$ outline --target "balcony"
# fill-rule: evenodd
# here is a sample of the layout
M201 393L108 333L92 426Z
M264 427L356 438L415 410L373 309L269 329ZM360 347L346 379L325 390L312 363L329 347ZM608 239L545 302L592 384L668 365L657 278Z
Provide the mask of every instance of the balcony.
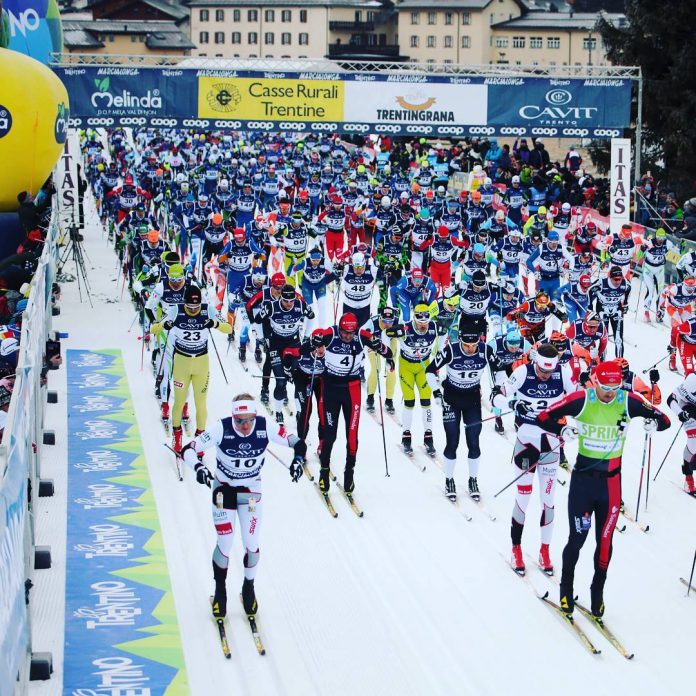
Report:
M350 57L354 59L363 58L369 59L380 58L399 58L399 45L361 45L351 44L335 43L329 45L328 58L340 58Z
M360 32L364 31L369 32L374 31L375 27L374 21L361 22L355 21L329 21L329 30L333 32Z

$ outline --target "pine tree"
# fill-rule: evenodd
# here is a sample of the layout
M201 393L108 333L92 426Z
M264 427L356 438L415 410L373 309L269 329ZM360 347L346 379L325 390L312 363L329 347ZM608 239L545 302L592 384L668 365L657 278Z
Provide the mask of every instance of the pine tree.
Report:
M608 58L613 64L641 66L643 78L643 151L648 154L647 161L662 160L668 181L685 195L693 195L696 170L693 153L696 149L696 43L690 38L690 27L693 20L693 4L682 0L626 0L625 7L627 26L615 27L605 19L600 19L597 26L606 46Z

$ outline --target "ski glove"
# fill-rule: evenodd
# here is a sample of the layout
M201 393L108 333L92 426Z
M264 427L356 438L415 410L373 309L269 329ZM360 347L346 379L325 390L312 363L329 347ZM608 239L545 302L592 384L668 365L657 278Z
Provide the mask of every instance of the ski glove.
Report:
M528 414L533 410L532 406L528 403L524 401L517 401L516 408L517 412L520 416L524 416Z
M290 465L289 469L291 477L293 482L298 482L303 474L303 459L300 455L295 455Z
M203 463L199 462L195 465L194 470L196 474L196 479L199 484L204 485L210 487L213 478L210 472L206 466Z
M658 370L654 368L650 370L649 375L649 379L651 384L656 384L658 381L659 383L660 375Z
M204 327L205 329L209 329L216 328L218 323L215 319L209 319L205 322Z
M440 389L439 389L432 391L432 395L442 409L443 406L443 400L442 393Z

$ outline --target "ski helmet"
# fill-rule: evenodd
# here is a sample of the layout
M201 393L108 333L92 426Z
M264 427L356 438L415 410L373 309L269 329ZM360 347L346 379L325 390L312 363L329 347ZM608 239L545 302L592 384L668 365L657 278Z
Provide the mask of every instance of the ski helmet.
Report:
M194 285L189 285L184 292L183 300L185 305L191 305L193 306L200 305L202 301L202 294L201 290L198 286Z
M379 319L384 323L391 323L395 322L396 318L396 312L392 307L386 306L379 311Z
M480 269L475 271L472 275L472 282L471 280L472 285L478 287L482 287L486 285L486 280L485 273Z
M271 278L271 286L277 288L281 288L285 285L286 281L285 280L285 276L279 272L274 274Z
M581 289L585 290L589 289L592 284L592 277L588 274L582 274L580 277L578 282Z
M280 298L283 300L288 301L294 301L296 297L296 292L294 286L287 283L282 286Z

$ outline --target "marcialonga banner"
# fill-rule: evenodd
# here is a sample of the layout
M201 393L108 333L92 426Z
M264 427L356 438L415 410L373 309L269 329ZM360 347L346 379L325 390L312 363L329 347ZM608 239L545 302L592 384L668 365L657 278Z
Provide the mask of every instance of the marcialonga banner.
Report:
M344 82L306 79L248 78L200 77L198 89L198 118L242 118L246 120L274 120L334 122L344 120Z

